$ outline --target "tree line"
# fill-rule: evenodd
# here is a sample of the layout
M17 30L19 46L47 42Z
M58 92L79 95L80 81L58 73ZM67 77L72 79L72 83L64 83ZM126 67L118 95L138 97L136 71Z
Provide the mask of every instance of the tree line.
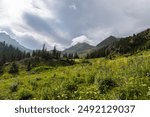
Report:
M28 58L32 55L29 53L23 52L21 51L17 48L15 48L11 45L9 45L4 42L0 42L0 65L2 65L6 63L7 62L17 61L25 58Z

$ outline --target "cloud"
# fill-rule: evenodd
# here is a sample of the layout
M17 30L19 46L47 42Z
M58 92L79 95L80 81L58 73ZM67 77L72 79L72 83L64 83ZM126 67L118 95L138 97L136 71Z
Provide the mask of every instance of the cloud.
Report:
M43 19L40 17L36 15L27 13L22 14L25 16L23 17L25 20L25 21L27 24L28 25L36 31L40 32L47 31L51 31L52 30L48 23L45 19Z
M149 8L150 0L128 0L124 1L118 0L0 0L0 30L5 31L15 38L16 40L30 48L40 48L43 43L47 44L48 48L52 48L55 44L61 49L67 48L69 46L80 39L85 40L91 39L90 43L96 44L111 35L118 36L118 37L131 35L138 32L150 27L149 18L150 20L150 15L148 15L148 11L150 11L150 6Z
M76 43L81 43L85 42L91 44L92 44L92 40L91 40L84 35L77 37L73 39L72 40L71 46L78 44Z
M34 37L26 35L21 37L22 39L22 41L20 43L26 47L30 49L35 49L36 50L38 48L42 48L42 47L44 43L39 42L38 40L34 39ZM30 40L30 41L29 42L29 40ZM34 45L33 46L33 44L34 44Z
M77 10L77 8L76 3L75 5L74 3L69 6L70 9Z

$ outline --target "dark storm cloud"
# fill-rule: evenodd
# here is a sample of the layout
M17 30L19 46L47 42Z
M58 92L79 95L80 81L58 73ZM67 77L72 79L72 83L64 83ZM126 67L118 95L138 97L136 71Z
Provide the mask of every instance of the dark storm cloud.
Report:
M38 40L34 39L34 37L30 36L26 36L28 35L20 37L22 38L21 43L21 44L30 49L33 49L42 48L42 47L44 43L39 42Z
M43 32L48 31L46 32L51 32L52 30L48 22L44 19L43 19L40 17L36 15L28 13L24 13L24 17L23 17L27 24L35 30L39 32Z
M24 13L24 19L28 26L29 26L35 30L36 31L48 37L49 36L50 36L58 43L64 44L68 43L68 39L67 41L66 38L60 36L62 35L59 35L59 31L57 31L61 29L61 25L57 26L59 25L54 21L50 19L44 19L36 15L28 13Z

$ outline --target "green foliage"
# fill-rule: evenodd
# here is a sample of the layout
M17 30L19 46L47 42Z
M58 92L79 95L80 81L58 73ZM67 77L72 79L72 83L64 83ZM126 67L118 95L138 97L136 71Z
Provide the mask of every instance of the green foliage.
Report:
M3 73L0 77L0 99L21 99L25 100L32 99L36 100L40 99L49 100L90 100L88 99L97 100L114 100L119 99L123 100L134 99L150 99L150 79L149 74L150 66L150 51L142 51L141 53L135 54L132 56L125 57L121 56L116 57L112 60L104 58L92 59L79 59L75 60L77 64L69 65L59 65L57 60L57 66L49 66L48 63L50 63L42 60L44 59L39 58L38 63L29 71L31 72L26 71L27 65L31 59L26 59L21 61L17 61L17 65L19 65L19 74L15 75L8 74L8 72L12 64L4 65ZM33 60L31 67L34 61L34 57Z
M87 84L93 84L95 81L95 75L89 75L86 79Z
M33 95L31 91L27 89L21 89L19 92L19 98L17 99L22 100L27 100L32 99Z
M56 46L52 51L47 51L44 44L42 50L33 51L32 56L29 53L21 52L17 49L15 49L11 46L9 46L4 43L0 43L0 60L0 99L14 99L27 100L31 99L58 100L83 100L87 99L100 100L104 100L109 99L114 100L118 99L125 100L150 99L150 50L148 50L150 47L150 30L146 30L136 35L131 36L123 39L110 45L104 47L94 52L87 56L88 59L79 59L77 53L73 54L66 54L62 57L60 56L60 52L56 50ZM95 58L97 57L103 57L105 58L92 59L88 58ZM16 63L14 62L12 63L15 59ZM17 80L17 82L13 82Z
M139 91L141 90L135 87L130 87L126 90L122 90L120 93L120 99L123 100L135 100L140 99L140 97L142 93L143 92Z
M91 64L91 62L85 59L84 60L83 58L82 63L88 64Z
M18 87L18 83L13 83L10 87L10 91L12 92L16 92Z
M66 91L72 92L77 91L78 87L77 84L76 84L73 82L64 82L62 88Z
M107 79L99 80L97 86L98 84L98 89L100 92L100 93L104 94L116 87L117 87L117 84L113 79L109 78L105 78Z
M27 71L30 71L32 67L31 66L31 62L29 61L27 65Z
M143 50L147 50L150 49L150 29L148 29L144 31L140 33L139 33L136 35L131 36L124 38L122 38L118 41L113 42L115 43L111 43L101 48L94 51L87 55L87 58L93 58L106 57L112 59L114 58L114 55L121 54L121 55L126 54L132 55L137 53L138 52Z
M13 62L11 67L10 68L9 73L12 74L17 74L19 71L18 65L14 62Z
M32 69L32 72L37 73L38 73L48 70L53 69L51 67L47 66L39 66L41 67L36 67Z
M3 66L0 66L0 75L3 74Z
M17 60L26 59L24 58L29 58L30 57L30 53L23 52L18 49L19 48L15 48L11 45L8 45L4 42L0 42L0 65L3 64L5 64L7 62L11 62Z

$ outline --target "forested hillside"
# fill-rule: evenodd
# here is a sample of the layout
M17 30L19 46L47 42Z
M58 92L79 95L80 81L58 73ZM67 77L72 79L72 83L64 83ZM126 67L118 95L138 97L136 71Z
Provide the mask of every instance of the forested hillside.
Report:
M6 63L7 62L17 61L25 58L29 58L30 57L30 53L23 52L16 48L11 45L9 45L4 42L0 42L0 63L1 65Z
M93 52L87 55L88 58L93 58L104 57L109 56L111 57L116 55L120 55L129 54L131 55L136 53L140 51L150 49L150 29L148 29L144 31L140 33L139 33L136 35L130 36L125 38L121 38L120 40L110 44L111 45L108 45L100 49L96 50Z

